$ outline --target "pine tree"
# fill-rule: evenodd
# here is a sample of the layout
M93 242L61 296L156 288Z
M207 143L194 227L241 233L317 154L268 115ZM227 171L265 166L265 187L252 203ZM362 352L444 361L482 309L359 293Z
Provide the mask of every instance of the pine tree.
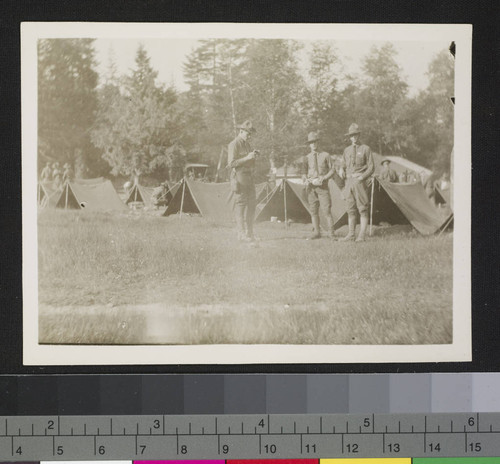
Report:
M341 63L337 56L332 42L320 41L312 44L309 72L301 104L301 113L305 118L308 131L319 131L321 138L321 148L332 153L337 152L343 148L344 142L343 134L345 130L347 110L344 110L343 95L339 89L338 80L341 69Z
M102 169L99 159L98 153L90 142L89 132L93 124L97 107L97 94L96 89L98 76L94 69L95 65L93 39L41 39L38 44L38 143L39 165L47 161L57 161L61 164L67 162L76 167L81 166L80 175L94 175Z
M414 156L415 161L425 165L434 170L437 176L444 172L450 172L450 154L453 147L454 125L454 108L450 98L454 95L454 60L446 49L435 56L428 69L429 86L416 97L412 104L413 113L412 118L413 123L412 130L414 137L419 142L415 145Z
M357 94L356 110L358 122L364 129L363 139L376 151L384 155L401 155L404 150L404 140L399 132L404 131L403 122L401 118L409 87L402 77L400 67L397 63L395 57L397 53L392 44L387 43L379 47L373 46L370 53L365 59L363 64L364 80L362 90Z
M244 111L253 121L259 131L254 138L254 145L263 147L262 153L277 166L284 163L285 158L296 157L293 153L293 148L299 145L303 146L303 119L299 113L300 89L302 85L302 79L299 73L296 56L300 46L295 41L285 40L267 40L253 40L248 50L248 59L245 64L246 70L245 82Z
M112 168L112 173L132 176L137 183L141 175L148 174L163 166L168 168L172 155L171 147L176 144L181 136L177 122L174 107L177 97L175 90L156 84L157 72L152 67L146 51L142 45L137 50L134 68L131 75L123 78L120 87L114 84L110 84L102 88L98 117L92 136L93 143L103 151L102 155Z

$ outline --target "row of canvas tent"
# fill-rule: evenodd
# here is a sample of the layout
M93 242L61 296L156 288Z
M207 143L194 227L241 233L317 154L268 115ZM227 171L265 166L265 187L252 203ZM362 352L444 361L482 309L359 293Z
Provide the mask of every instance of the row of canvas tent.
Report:
M385 222L392 224L410 224L423 235L434 234L452 221L452 212L447 208L436 208L428 197L420 183L412 184L395 184L384 182L375 177L371 189L373 201L372 218L374 224ZM127 211L127 204L133 201L141 201L147 206L151 205L152 189L137 185L130 191L125 203L121 201L111 182L103 178L69 181L63 187L62 191L49 184L39 184L38 194L39 204L68 209L73 208L94 211ZM207 183L185 179L179 184L171 186L166 194L171 195L164 216L180 213L200 214L213 222L227 223L233 221L233 196L229 183ZM274 217L281 221L289 220L294 222L311 223L305 185L282 180L273 189L267 182L256 186L257 200L256 221L267 221ZM330 180L329 187L332 200L332 212L336 229L347 223L346 204L342 197L341 189L334 180Z
M375 225L384 222L391 224L410 224L422 235L434 234L450 224L453 216L451 210L444 208L436 208L420 183L412 184L394 184L382 181L375 177L371 188L372 198L372 220ZM189 180L185 180L175 194L164 212L164 216L181 213L199 214L213 222L233 222L233 196L229 183L210 184ZM310 223L311 219L305 186L283 179L271 191L268 184L259 184L256 189L258 203L255 218L256 222L267 221L274 217L281 221L287 220L302 223ZM332 213L336 229L347 223L347 210L341 189L334 181L330 180L329 187L332 200Z
M101 177L92 179L77 179L67 182L58 189L53 182L39 182L37 191L38 205L43 208L50 207L68 209L85 209L91 211L123 211L127 210L127 205L133 202L141 202L147 207L151 207L153 202L152 198L155 189L138 184L134 185L128 193L125 203L122 201L113 186L110 180ZM166 202L170 201L179 185L169 184L169 187L164 195Z

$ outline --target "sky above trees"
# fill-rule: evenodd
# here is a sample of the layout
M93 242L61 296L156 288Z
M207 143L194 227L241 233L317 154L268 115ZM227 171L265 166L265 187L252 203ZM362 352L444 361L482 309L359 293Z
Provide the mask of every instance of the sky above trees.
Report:
M94 43L96 63L96 69L100 75L105 75L111 57L115 61L118 73L123 74L129 72L134 67L135 53L141 43L150 57L152 67L158 71L158 80L167 85L174 84L179 91L189 90L183 74L183 64L187 56L198 46L200 41L195 39L96 39ZM392 42L397 54L394 58L402 70L402 74L408 84L410 97L428 86L429 80L427 74L428 66L438 53L448 48L449 43L442 41L413 41L409 40ZM381 46L385 41L349 40L329 40L343 64L345 74L361 74L363 61L373 45ZM306 77L314 41L302 41L305 47L300 51L299 68Z

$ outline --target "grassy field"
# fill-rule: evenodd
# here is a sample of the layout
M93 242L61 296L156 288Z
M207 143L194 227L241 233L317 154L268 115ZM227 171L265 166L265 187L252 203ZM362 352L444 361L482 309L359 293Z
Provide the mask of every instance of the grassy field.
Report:
M364 243L341 243L328 240L305 241L311 226L293 223L287 231L281 223L258 224L259 247L253 248L235 241L234 227L212 224L199 217L160 217L137 212L123 215L92 214L88 212L43 210L39 214L39 334L41 343L135 344L160 343L176 344L221 343L366 344L440 344L452 342L452 235L447 233L440 237L421 237L408 227L379 228L371 239Z

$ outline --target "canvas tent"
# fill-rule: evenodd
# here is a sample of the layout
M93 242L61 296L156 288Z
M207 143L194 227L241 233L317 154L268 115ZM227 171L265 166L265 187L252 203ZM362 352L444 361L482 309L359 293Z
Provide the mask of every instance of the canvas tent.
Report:
M391 224L410 224L422 235L434 234L447 224L451 216L451 211L441 208L436 208L427 196L424 189L420 183L408 184L393 184L380 181L375 177L373 189L373 224L384 222ZM307 223L311 222L306 194L305 186L283 181L274 191L268 202L257 213L256 220L260 221L269 220L273 215L284 221L284 192L286 187L287 207L287 217L293 221ZM347 212L346 203L342 197L342 191L339 185L331 179L328 184L332 201L332 214L336 229L347 224ZM326 221L320 207L320 223L325 227Z
M438 186L436 184L435 189L435 194L436 202L439 204L445 204L450 206L450 201L451 197L450 193L450 189L442 189Z
M54 207L59 197L61 190L56 188L53 182L39 182L37 186L37 203L40 208Z
M373 195L373 223L377 224L383 221L392 224L399 224L410 223L421 235L430 235L437 232L448 223L452 214L450 210L446 209L436 208L434 204L428 197L421 183L407 184L390 183L374 178Z
M256 221L263 221L270 220L271 217L276 217L281 221L285 221L285 196L286 198L286 217L294 222L307 223L311 222L310 212L305 185L288 180L281 180L269 196L268 202L257 205ZM328 183L332 200L332 214L335 222L341 221L346 212L346 206L341 195L341 190L335 181L331 180ZM326 225L326 221L320 208L321 225Z
M275 185L274 186L269 182L262 182L264 183L257 184L255 185L256 195L256 200L257 204L263 203L267 202L273 190Z
M373 208L371 215L373 224L377 225L383 222L393 225L400 224L411 224L421 235L430 235L439 231L450 220L451 210L437 208L428 197L425 190L419 182L410 184L389 183L373 178L374 185L370 189L370 198L373 191ZM339 189L337 200L332 190L337 194L335 187L331 186L330 191L332 195L332 211L336 229L348 223L347 216L346 204L341 198Z
M135 184L131 189L129 193L125 202L127 205L132 202L142 202L146 208L151 208L154 204L153 196L157 187L146 187L139 184ZM167 182L168 189L165 195L165 203L168 204L169 203L178 187L178 184L174 184Z
M267 202L258 205L255 221L269 221L272 217L276 217L281 221L285 221L285 201L286 203L286 219L295 222L307 223L311 222L304 186L287 180L281 180L271 193Z
M347 206L342 196L342 189L344 186L344 182L341 178L337 176L334 181L333 179L330 179L328 183L332 204L331 211L334 222L335 228L339 227L345 223L347 223ZM320 224L324 227L327 223L321 208L320 209Z
M199 214L209 220L222 223L233 222L233 202L231 189L229 183L208 183L192 180L184 179L179 186L164 212L163 216L168 216L173 214L182 213Z
M94 179L76 179L65 184L62 192L58 198L56 205L57 208L72 209L83 209L91 211L126 211L127 207L122 203L111 182L101 177Z
M152 197L154 188L148 187L138 184L134 184L130 190L125 201L126 205L133 202L143 202L144 206L150 208L152 205Z

